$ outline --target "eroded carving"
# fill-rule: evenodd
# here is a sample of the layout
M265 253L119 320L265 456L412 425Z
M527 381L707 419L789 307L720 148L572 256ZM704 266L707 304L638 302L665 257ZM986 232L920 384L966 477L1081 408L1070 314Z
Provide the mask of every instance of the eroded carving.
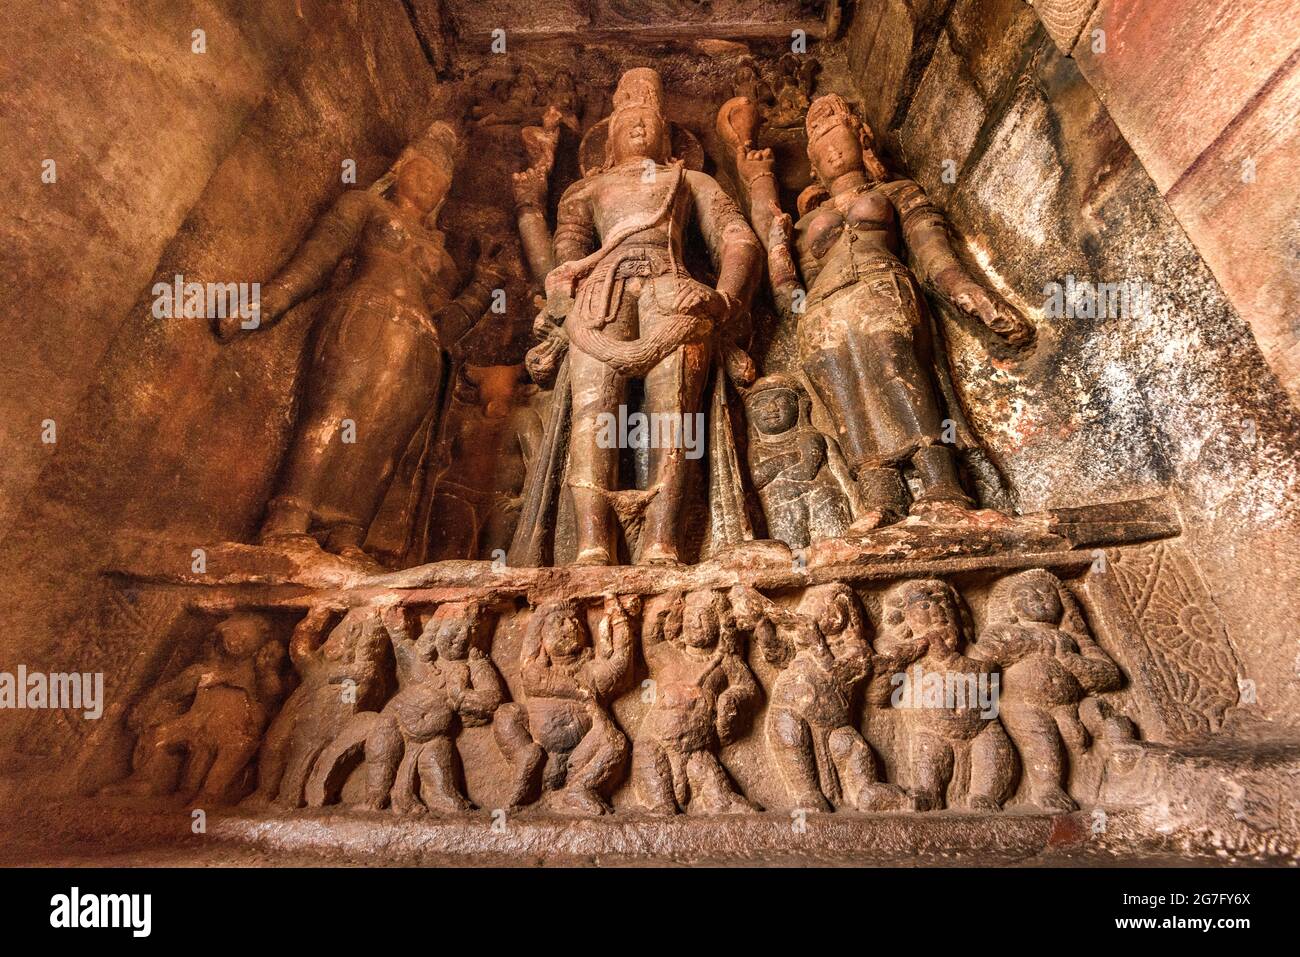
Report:
M737 625L726 597L716 591L695 591L682 597L673 595L647 608L641 646L652 676L651 707L637 735L633 751L632 771L637 794L644 806L656 813L731 813L759 809L738 791L720 762L717 750L741 737L751 711L762 695L757 682L745 663Z
M1079 705L1089 695L1118 689L1123 681L1117 666L1093 640L1074 598L1050 571L1032 570L999 580L989 600L988 622L971 651L971 657L995 663L1003 669L999 716L1019 753L1027 782L1029 801L1043 809L1065 811L1077 809L1077 804L1064 789L1068 756L1077 756L1091 746L1089 731L1080 720Z
M889 664L880 672L891 676L898 712L903 718L909 740L910 794L919 811L949 807L949 790L956 777L957 791L965 790L964 806L977 810L997 811L1012 793L1017 768L1015 751L996 715L994 696L980 693L980 687L992 688L993 666L964 654L971 632L960 597L950 584L934 579L903 582L891 588L884 597L884 620L876 648Z
M162 795L175 793L198 804L223 805L238 798L246 774L282 691L283 645L275 639L269 621L262 615L238 612L220 621L213 630L213 644L204 657L172 678L154 687L135 708L127 724L138 732L131 776L109 790L111 794Z
M360 755L363 759L365 782L364 808L376 811L388 806L397 814L452 813L475 809L464 793L463 776L455 741L461 727L489 724L506 695L504 682L481 646L493 620L477 603L449 603L438 606L418 636L413 636L405 611L397 607L385 616L396 663L397 691L379 711L362 712L352 717L320 755L307 788L307 804L317 807L334 800Z
M633 662L633 634L630 618L638 609L635 599L607 597L596 641L591 638L583 606L563 600L543 603L533 612L521 652L520 671L525 703L502 705L495 726L498 743L515 770L509 805L520 806L535 796L540 771L542 790L558 809L585 814L601 814L610 810L603 793L624 768L629 749L627 738L610 717L607 703L629 678Z

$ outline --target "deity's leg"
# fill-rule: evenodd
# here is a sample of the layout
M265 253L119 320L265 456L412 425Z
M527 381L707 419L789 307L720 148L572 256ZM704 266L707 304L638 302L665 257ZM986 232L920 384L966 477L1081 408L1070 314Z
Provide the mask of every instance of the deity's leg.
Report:
M572 435L566 480L573 498L577 547L576 564L610 564L616 554L612 511L606 492L617 487L619 450L617 429L610 427L601 420L602 413L618 421L618 404L623 401L625 382L602 362L571 346L569 355L572 402Z
M234 792L248 764L253 758L257 749L257 739L251 736L237 742L218 745L214 759L206 774L204 782L196 800L202 803L224 804L236 798Z
M459 773L459 757L452 738L447 735L438 735L420 747L417 763L420 781L420 797L426 807L435 812L454 813L473 810L475 806L461 794L458 782Z
M409 309L346 294L321 325L305 390L303 408L281 479L262 532L263 538L309 531L315 526L327 530L342 529L329 545L339 551L358 551L402 455L437 394L441 372L441 351L434 330ZM310 513L304 528L303 509Z
M1003 802L1010 796L1016 769L1016 757L1010 741L1000 723L996 720L987 725L970 744L970 784L967 803L972 809L999 810Z
M954 771L954 756L951 742L925 731L918 731L913 734L910 750L912 786L912 793L916 808L922 811L942 809L946 804L946 793Z
M663 814L674 814L679 810L674 796L672 766L664 748L658 741L650 739L642 739L637 741L633 751L632 774L635 791L642 804L652 813Z
M878 425L882 440L892 443L896 449L913 448L912 460L923 490L917 502L945 501L969 506L970 501L962 488L956 467L954 446L942 443L943 418L930 371L923 367L918 357L918 346L911 334L890 328L873 330L863 344L869 354L866 365L873 370L872 380L881 393L883 415Z
M757 806L736 791L717 757L707 750L699 750L690 754L687 762L686 773L689 779L693 797L689 805L689 812L696 814L743 813L758 810Z
M592 726L569 757L567 781L563 790L564 803L567 807L584 813L601 814L607 809L600 792L616 775L627 756L629 749L626 737L603 712L595 712L592 716Z
M834 729L828 736L827 746L840 778L845 798L854 809L861 811L902 810L908 803L902 788L881 782L876 760L871 748L858 730L848 725Z
M849 339L853 331L842 331L834 336L820 336L814 341L801 344L802 365L808 381L829 414L836 431L836 437L852 472L865 508L876 513L876 524L889 524L902 518L906 509L906 493L897 467L883 458L873 425L885 414L879 396L865 384L871 374L866 357ZM817 305L818 310L829 308L827 303Z
M702 450L705 434L702 398L708 374L709 348L707 343L693 343L680 347L647 373L643 409L650 423L652 445L649 451L649 487L658 491L646 508L641 536L639 563L674 562L678 560L678 529L691 459L687 458L686 440L689 435L694 448ZM646 335L669 318L663 303L674 302L676 284L686 280L670 275L646 283L639 301L641 334Z
M828 811L833 808L821 792L811 732L803 718L793 711L777 706L771 706L766 716L765 727L769 751L778 767L785 783L787 792L795 807L809 810Z
M534 740L530 732L526 711L516 703L505 703L498 708L493 719L493 731L498 747L514 770L514 778L507 807L516 807L524 804L534 789L537 775L546 757L545 751Z
M1062 788L1065 772L1065 749L1056 723L1051 714L1039 709L1023 706L1009 707L1004 704L999 716L1010 735L1020 755L1031 802L1037 806L1048 810L1069 811L1077 809L1077 805Z
M365 739L366 794L365 805L368 809L379 810L389 803L400 763L405 755L405 743L395 718L381 715L370 728Z

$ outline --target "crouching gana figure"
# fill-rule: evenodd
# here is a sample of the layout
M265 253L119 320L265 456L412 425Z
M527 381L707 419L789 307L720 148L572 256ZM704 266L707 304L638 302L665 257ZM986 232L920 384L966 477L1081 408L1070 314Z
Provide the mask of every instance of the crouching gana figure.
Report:
M633 753L633 780L640 801L654 813L722 813L758 810L734 788L716 753L720 747L736 740L761 692L741 653L735 622L724 595L710 591L695 591L684 596L670 595L653 616L647 611L642 646L654 684L651 708L639 731Z
M215 627L215 646L203 659L157 687L137 709L144 715L171 715L158 722L145 720L147 739L137 751L133 775L110 792L155 795L175 792L199 804L222 805L238 799L249 763L255 754L283 686L280 670L284 657L284 645L274 639L268 622L260 615L240 613L227 617Z
M972 810L998 810L1011 793L1016 773L1016 755L986 695L978 693L981 680L988 690L993 666L962 654L968 631L959 597L953 588L941 580L913 580L894 585L884 596L884 624L876 649L890 667L878 667L878 674L895 685L896 704L908 734L912 798L917 811L946 808L950 784L968 782L965 805Z
M526 702L501 706L494 726L499 746L515 770L510 806L522 805L536 792L537 774L541 770L542 786L558 808L594 816L610 810L603 795L623 768L628 754L628 741L607 712L607 703L630 677L633 660L633 641L629 616L639 610L636 598L607 596L604 603L604 618L597 642L591 641L582 607L572 601L547 601L534 609L521 650L521 680Z
M908 804L902 789L881 782L875 755L855 724L854 691L871 673L872 661L867 622L855 593L848 585L834 583L807 588L794 612L786 610L747 586L733 588L733 598L740 620L753 623L766 659L783 669L774 682L765 723L768 748L796 807L824 811L846 807L862 811L898 810Z
M398 814L453 813L475 809L463 792L463 775L455 740L462 727L488 724L506 695L503 680L480 645L492 622L476 603L448 603L439 606L417 638L412 637L400 609L388 614L397 666L398 690L381 711L356 714L321 755L307 789L308 803L316 807L335 799L360 753L364 755L367 809L379 810L388 805Z

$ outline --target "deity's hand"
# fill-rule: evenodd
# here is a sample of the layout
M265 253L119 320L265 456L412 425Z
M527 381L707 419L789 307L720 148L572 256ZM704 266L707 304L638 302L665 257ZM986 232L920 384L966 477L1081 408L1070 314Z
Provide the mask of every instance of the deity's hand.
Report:
M763 176L774 175L774 161L772 149L751 149L748 144L743 144L737 148L735 160L738 172L743 181L748 184Z
M1034 327L1024 319L998 302L978 283L963 275L947 285L948 294L955 305L964 312L980 320L992 331L1013 346L1024 346L1034 339Z
M383 609L380 616L382 624L389 635L399 639L409 637L409 630L405 608L400 605L389 605Z
M753 360L745 350L733 345L726 345L724 349L724 359L725 369L729 380L739 388L747 387L753 383L757 376L757 369Z
M544 286L547 298L547 309L550 315L557 318L565 315L573 299L576 285L576 277L569 264L565 263L557 266L548 273L544 282Z
M512 185L516 207L534 207L541 209L545 207L548 190L548 169L541 165L534 165L523 171L512 174Z
M508 278L509 274L503 254L504 250L503 243L493 240L480 249L473 271L473 281L487 288L499 288Z
M765 598L751 586L738 584L731 587L728 592L728 598L737 626L742 630L753 630L758 624L766 619Z
M273 324L290 307L288 291L277 282L270 282L259 286L255 321L236 315L215 318L212 323L214 333L220 342L228 342L242 334L253 332L265 325Z
M544 297L534 295L533 300L533 306L537 310L532 326L532 332L535 340L539 342L544 341L550 334L555 325L546 309L546 301Z
M788 245L792 242L794 234L794 224L792 218L781 209L779 205L774 202L769 204L773 217L768 234L769 246L775 246Z
M568 340L557 327L551 326L551 331L536 345L529 349L525 357L525 366L531 378L540 386L549 387L554 381L567 349Z
M712 331L715 319L719 320L726 316L727 303L724 297L708 287L697 283L683 282L678 286L674 302L674 312L694 317L697 323L690 337L697 340L704 338Z

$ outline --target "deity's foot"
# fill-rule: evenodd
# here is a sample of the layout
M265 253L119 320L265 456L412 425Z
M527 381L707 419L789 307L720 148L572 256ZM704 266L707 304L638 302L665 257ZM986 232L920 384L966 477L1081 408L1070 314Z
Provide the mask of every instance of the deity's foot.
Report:
M367 553L359 546L350 544L340 547L336 553L340 557L368 571L377 572L385 571L384 567L372 556Z
M914 809L914 803L911 797L901 788L895 785L877 783L864 785L859 791L856 802L857 810L865 812L884 812L910 810Z
M1078 810L1078 805L1062 788L1057 787L1053 788L1047 788L1031 793L1030 803L1039 808L1054 813L1068 813Z
M888 509L874 508L867 511L851 524L847 530L845 537L860 536L874 530L894 524L901 520L901 516Z
M698 798L690 803L689 813L697 815L744 814L763 811L759 804L735 793L706 800Z
M983 528L1014 525L1013 518L995 510L974 508L968 500L940 499L929 500L919 499L909 507L909 517L917 520L920 524L931 525L976 527Z
M817 812L822 813L831 812L835 809L830 802L819 792L806 792L795 799L793 808L807 812Z
M681 564L676 549L663 543L651 543L642 550L638 563L645 565L670 565Z
M644 809L646 813L656 816L665 817L671 817L680 813L678 808L675 803L669 802L658 803L646 805Z
M430 792L426 790L420 797L424 804L432 813L453 815L467 813L478 810L478 806L455 792Z
M553 803L556 808L562 810L589 816L599 816L609 812L610 808L601 798L592 791L580 788L573 787L553 792Z
M967 809L974 811L981 811L1000 812L1002 809L1000 802L990 796L984 795L970 795L965 802Z
M591 546L581 550L573 561L575 566L607 566L611 564L609 550L603 547Z
M293 553L310 553L323 556L326 552L317 538L304 532L282 532L272 531L263 533L259 536L258 543L264 546L270 547Z
M913 807L917 811L923 812L943 809L944 804L942 795L937 792L915 789L908 793Z

